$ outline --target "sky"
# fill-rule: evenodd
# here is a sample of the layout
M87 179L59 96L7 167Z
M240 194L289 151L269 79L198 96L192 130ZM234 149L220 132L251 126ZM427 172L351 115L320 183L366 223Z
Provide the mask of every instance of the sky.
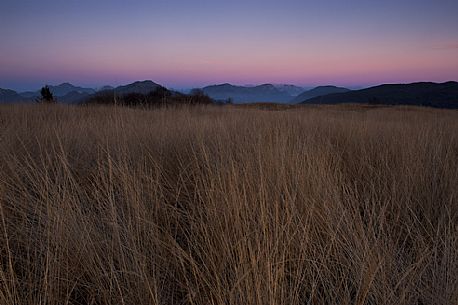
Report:
M237 84L286 83L308 86L329 84L351 86L364 86L387 83L458 80L458 1L454 0L324 0L318 1L300 0L190 0L112 1L60 0L1 0L0 5L0 87L21 90L35 89L44 84L56 84L64 82L93 87L124 84L137 80L149 79L172 88L187 88L227 82Z

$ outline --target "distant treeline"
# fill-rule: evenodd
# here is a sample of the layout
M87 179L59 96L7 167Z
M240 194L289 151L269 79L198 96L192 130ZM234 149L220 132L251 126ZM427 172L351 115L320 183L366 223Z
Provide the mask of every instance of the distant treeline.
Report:
M185 94L169 90L164 87L160 86L146 94L140 93L135 93L119 94L114 90L107 90L101 91L91 96L81 104L87 105L94 104L112 105L149 107L154 106L177 105L206 105L216 103L213 99L206 95L203 91L198 89L192 90L190 94Z

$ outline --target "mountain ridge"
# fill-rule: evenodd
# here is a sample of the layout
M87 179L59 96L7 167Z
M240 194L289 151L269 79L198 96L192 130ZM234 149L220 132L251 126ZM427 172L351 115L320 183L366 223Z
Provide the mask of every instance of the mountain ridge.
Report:
M351 91L350 89L342 87L339 87L331 85L326 85L324 86L319 86L309 90L305 91L304 92L300 94L291 101L293 103L300 103L309 99L312 98L325 95L336 93L342 93Z
M82 94L92 94L96 92L96 90L92 88L87 88L78 86L74 86L73 84L66 82L56 85L48 85L48 86L55 97L62 97L70 93L75 92ZM40 96L40 90L35 90L37 91L29 91L18 93L22 96L26 98L35 98Z
M0 88L0 103L18 102L21 101L22 97L15 91L10 89L6 89Z
M306 91L306 88L290 84L272 84L279 90L288 93L290 96L295 97L299 95L304 92L305 89Z
M204 87L202 92L218 101L227 101L231 96L234 103L265 102L292 103L305 97L301 104L330 104L353 103L397 105L412 105L448 108L458 108L458 81L449 81L443 83L421 82L402 84L384 84L363 89L355 90L333 86L321 86L305 91L296 97L292 97L284 91L280 90L277 86L290 86L286 85L263 84L255 86L238 86L226 83ZM94 89L75 86L69 83L49 87L55 90L56 101L63 103L79 103L88 99L98 92L103 91L110 91L118 95L125 95L131 93L147 94L159 88L166 88L150 80L145 80L115 87L105 86L98 90ZM0 103L33 102L40 96L39 91L18 93L12 89L0 89ZM344 92L326 94L339 89ZM177 94L172 89L171 94Z
M331 94L323 96L312 98L302 102L301 104L341 104L343 103L397 105L410 105L425 106L445 108L458 108L458 82L454 81L449 81L444 83L424 82L420 82L404 84L384 84L368 88L342 93Z
M264 102L270 102L287 103L291 100L292 96L286 92L279 89L272 84L263 84L255 86L239 86L226 83L222 83L224 84L212 85L202 88L203 92L212 98L219 101L231 99L235 103Z

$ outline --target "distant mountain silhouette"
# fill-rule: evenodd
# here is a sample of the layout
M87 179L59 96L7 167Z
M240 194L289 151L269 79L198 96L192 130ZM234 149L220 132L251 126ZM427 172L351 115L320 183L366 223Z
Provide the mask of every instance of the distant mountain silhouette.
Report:
M287 84L274 84L275 87L279 90L288 94L293 97L297 96L303 92L304 92L305 88L293 85Z
M86 88L75 86L69 83L62 83L62 84L55 86L49 86L52 93L57 97L62 97L70 93L75 92L82 94L92 94L96 92L96 90L91 88Z
M292 101L292 103L300 103L304 101L308 100L312 98L336 93L343 93L351 91L350 89L340 87L332 86L319 86L317 87L312 89L304 92L300 94L295 98Z
M163 88L162 86L149 80L144 81L138 81L127 85L119 86L115 88L110 86L105 86L97 90L91 88L87 88L75 86L69 83L63 83L56 86L48 86L59 104L60 103L78 103L83 102L91 97L98 92L103 91L112 91L117 95L126 95L132 93L147 94L159 88ZM18 102L16 101L32 102L41 96L39 90L19 93L8 89L0 89L0 102Z
M365 89L352 91L345 93L332 94L309 99L303 102L303 104L329 104L352 103L378 104L393 105L410 105L427 106L445 108L458 108L458 82L449 81L451 82L441 83L424 82L408 84L386 84Z
M331 86L321 86L304 92L295 98L290 94L299 87L288 85L277 85L267 84L256 86L236 86L228 84L209 86L202 89L203 93L217 101L224 101L230 98L236 103L254 103L265 102L286 103L301 100L303 104L328 104L351 103L397 105L415 105L458 109L458 82L451 81L444 83L425 82L408 84L387 84L359 90L352 91L348 89ZM64 83L57 86L49 86L58 103L81 103L99 97L101 92L105 100L110 96L114 98L130 95L129 100L136 97L130 94L148 95L154 93L148 97L154 100L160 95L172 97L177 101L184 102L189 101L192 95L186 95L170 90L150 80L133 82L132 83L114 88L109 86L102 87L98 90L74 86L68 83ZM29 102L34 102L40 95L39 91L18 93L12 90L0 88L0 103ZM203 95L199 93L201 95L196 95L200 100L204 100ZM287 87L290 93L286 91Z
M116 87L114 90L116 94L124 95L130 93L147 94L157 89L162 86L150 80L147 80L143 81L137 81L133 83L127 85L121 86Z
M30 100L40 97L40 91L28 91L26 92L21 92L17 94L19 94L26 99L32 99Z
M72 91L60 97L56 97L56 101L58 102L70 104L77 104L84 101L85 100L91 96L92 96L92 94L84 93L85 92Z
M252 87L242 86L237 86L226 83L224 84L209 86L202 88L203 92L212 98L219 101L232 99L234 103L266 102L286 103L290 101L292 96L286 92L278 89L278 88L271 84L266 84Z
M138 81L127 85L119 86L115 88L111 86L104 86L98 90L91 88L87 88L75 86L69 83L65 83L55 86L49 86L56 99L60 103L79 103L88 99L98 92L103 91L113 91L118 95L125 95L131 93L147 94L161 86L149 80L144 81ZM40 96L40 91L35 91L31 92L24 92L20 95L27 100L34 100Z
M24 100L24 98L15 91L13 90L8 89L4 89L0 88L0 103L4 103L19 102Z
M115 88L109 85L107 85L96 89L96 91L99 91L112 90Z
M87 88L75 86L69 83L63 83L56 86L49 86L50 90L58 102L67 103L74 103L84 99L85 98L96 92L96 90L91 88ZM27 100L34 100L41 96L40 89L36 91L32 91L24 92L20 93L21 96Z

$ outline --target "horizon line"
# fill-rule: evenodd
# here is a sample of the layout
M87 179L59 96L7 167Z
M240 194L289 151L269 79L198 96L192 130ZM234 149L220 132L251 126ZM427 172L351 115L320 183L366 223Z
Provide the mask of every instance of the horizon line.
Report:
M105 83L105 85L86 84L82 83L68 81L46 82L40 85L34 87L30 86L0 86L0 89L6 89L15 91L19 93L39 91L42 86L58 86L66 84L72 85L72 86L95 90L106 86L110 86L114 88L139 82L150 81L169 89L180 90L185 90L200 89L211 86L229 85L241 87L256 87L266 85L271 85L275 86L288 85L294 86L306 89L310 89L325 86L330 86L343 87L355 90L368 88L381 85L402 84L429 83L437 83L458 82L458 80L453 79L442 81L433 81L429 80L390 82L376 82L364 84L343 84L328 82L307 84L303 85L292 82L265 82L253 83L223 82L209 83L199 86L181 85L183 86L169 85L150 79L140 79L140 80L112 83L114 84Z

